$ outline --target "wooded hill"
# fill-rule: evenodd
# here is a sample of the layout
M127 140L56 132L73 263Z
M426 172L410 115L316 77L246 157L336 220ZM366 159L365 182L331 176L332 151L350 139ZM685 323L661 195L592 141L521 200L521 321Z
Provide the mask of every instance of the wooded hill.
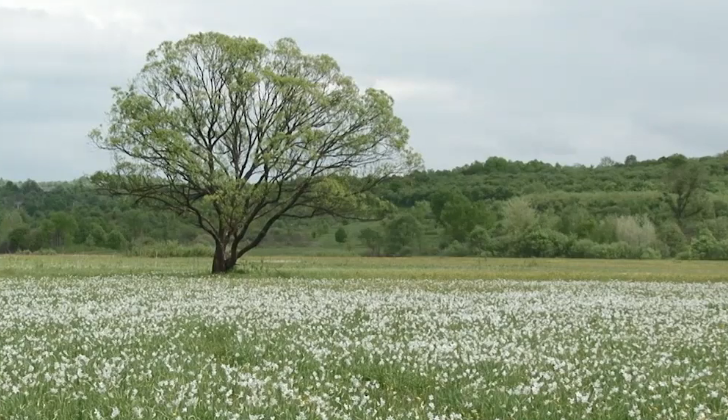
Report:
M495 157L451 170L418 172L382 183L375 192L398 208L381 222L343 222L328 218L279 221L260 248L271 252L336 254L353 253L372 255L472 255L526 257L728 259L728 153L713 156L689 159L679 154L643 162L630 155L621 164L606 158L597 166L565 166L534 161L522 162ZM74 181L43 184L32 182L0 182L0 252L121 252L162 256L211 255L210 238L175 215L134 206L130 200L108 197L96 191L86 177Z

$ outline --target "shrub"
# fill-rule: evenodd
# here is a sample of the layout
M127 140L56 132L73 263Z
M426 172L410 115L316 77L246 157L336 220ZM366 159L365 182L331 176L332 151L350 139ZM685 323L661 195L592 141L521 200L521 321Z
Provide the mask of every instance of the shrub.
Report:
M685 235L680 227L674 221L670 221L661 225L658 230L658 239L665 244L669 250L669 255L676 255L688 250L689 247L689 243Z
M469 233L479 224L489 218L486 210L482 203L478 202L473 202L461 194L453 196L445 205L440 215L440 221L448 238L457 240L461 242L467 242ZM423 214L422 210L417 212Z
M598 243L604 244L608 244L617 241L616 232L616 217L607 217L595 225L591 234L591 239Z
M360 241L368 248L369 255L374 256L380 256L383 244L383 238L382 234L378 231L368 227L362 230L361 230L358 236Z
M649 247L644 249L640 258L640 259L651 260L655 260L660 259L662 258L662 254L657 250L653 248Z
M566 255L570 246L571 241L569 237L559 232L549 229L537 228L527 231L517 242L516 247L518 256L523 257L539 257L552 258Z
M469 237L469 245L472 254L476 255L480 255L486 251L488 251L490 247L490 236L488 232L484 227L480 226L476 226L470 234Z
M515 248L517 243L518 238L512 235L504 235L495 237L490 240L490 249L491 253L495 256L506 257L514 256L516 252Z
M589 239L581 239L574 242L570 248L569 251L568 257L575 258L596 258L597 249L600 245Z
M615 232L617 241L624 242L634 247L645 247L653 245L657 242L657 236L654 224L645 216L621 216L616 219L615 226Z
M563 209L560 213L555 229L567 235L575 235L580 238L587 238L591 234L597 223L593 215L584 207L574 203Z
M89 234L84 242L84 244L90 248L93 248L97 246L96 241L93 235Z
M337 243L342 244L346 242L347 241L348 235L346 231L343 227L340 227L335 233L335 239Z
M414 255L414 253L413 249L409 246L402 246L402 247L398 249L396 253L392 254L393 256L400 257L408 257Z
M456 257L463 257L471 255L471 251L467 245L460 242L454 239L448 246L441 251L441 255L445 256Z
M728 259L728 241L717 241L711 232L706 228L702 228L697 237L693 239L690 249L692 256L695 258L703 260L723 260Z
M9 251L13 252L28 249L29 247L29 239L30 231L29 227L25 226L21 226L14 229L9 233L7 239Z
M633 245L623 241L619 241L609 244L603 245L606 251L605 258L612 259L640 259L644 250L641 247Z
M658 242L651 247L649 248L652 248L659 252L661 256L661 258L667 258L672 257L673 253L669 246L668 246L664 243L663 242L658 240Z
M89 236L93 237L91 243L96 246L103 247L106 245L108 238L107 234L101 225L94 223L91 228ZM89 243L88 237L86 243Z
M124 237L122 233L115 229L107 235L107 244L109 248L116 250L120 250L127 246L127 241L125 237Z
M586 249L586 254L585 258L600 259L640 259L644 252L643 248L632 246L625 242L614 242L606 244L593 244L590 248Z
M412 214L406 213L396 217L385 224L384 248L387 255L401 255L401 250L406 247L414 249L419 249L421 245L423 233L423 226Z
M718 218L706 220L702 223L704 227L710 230L716 240L720 241L728 239L728 217L718 217Z
M538 217L536 211L531 205L528 199L521 197L517 197L511 199L504 203L503 208L503 213L504 217L502 224L506 232L518 234L526 231L537 225Z

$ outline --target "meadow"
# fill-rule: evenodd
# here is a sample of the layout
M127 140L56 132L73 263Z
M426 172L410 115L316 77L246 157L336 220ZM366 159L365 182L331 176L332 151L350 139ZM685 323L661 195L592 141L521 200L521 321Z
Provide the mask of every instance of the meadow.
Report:
M728 279L728 262L720 261L566 259L472 258L432 257L384 258L312 256L285 254L248 256L240 261L236 270L227 277L234 278L298 278L321 279L390 279L413 280L588 280L670 281L689 282L722 281ZM120 255L0 255L0 277L56 278L131 275L152 275L186 277L207 277L211 267L211 258L158 258L128 257Z
M426 258L388 259L285 257L249 258L232 276L208 277L209 259L147 259L101 256L0 256L0 419L452 419L549 420L572 419L724 419L728 417L728 287L723 263L655 261L521 260Z

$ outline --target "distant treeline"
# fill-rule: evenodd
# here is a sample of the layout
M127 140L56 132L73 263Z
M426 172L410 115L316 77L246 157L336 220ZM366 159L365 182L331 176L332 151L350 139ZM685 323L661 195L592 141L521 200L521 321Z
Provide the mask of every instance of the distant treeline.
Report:
M659 159L642 161L631 155L619 163L605 157L598 166L560 166L537 161L523 162L496 157L451 170L419 172L384 182L377 191L378 195L394 204L398 210L380 223L359 224L354 234L351 226L332 219L281 222L273 229L264 246L308 247L325 235L332 235L331 245L354 251L364 249L368 256L432 255L534 257L728 259L728 154L693 159L677 154ZM210 253L209 237L174 215L135 207L131 201L108 197L96 192L86 177L72 182L45 184L28 181L17 183L0 181L0 252L102 251L107 250L139 254L206 255Z

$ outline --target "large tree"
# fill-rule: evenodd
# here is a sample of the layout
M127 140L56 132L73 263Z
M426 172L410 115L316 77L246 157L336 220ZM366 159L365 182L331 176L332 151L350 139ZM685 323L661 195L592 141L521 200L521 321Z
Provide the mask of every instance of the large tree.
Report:
M174 211L211 235L216 245L212 271L216 273L232 270L239 258L262 242L270 228L281 218L304 218L326 215L350 218L371 216L386 206L369 191L384 179L419 168L422 160L408 145L408 130L393 112L393 99L380 89L360 90L330 56L305 54L292 39L284 38L267 47L255 39L208 32L195 34L175 42L166 41L148 54L146 64L126 88L115 88L108 126L92 130L91 137L100 148L111 151L117 160L113 170L94 174L95 185L112 194L132 197L149 206Z

